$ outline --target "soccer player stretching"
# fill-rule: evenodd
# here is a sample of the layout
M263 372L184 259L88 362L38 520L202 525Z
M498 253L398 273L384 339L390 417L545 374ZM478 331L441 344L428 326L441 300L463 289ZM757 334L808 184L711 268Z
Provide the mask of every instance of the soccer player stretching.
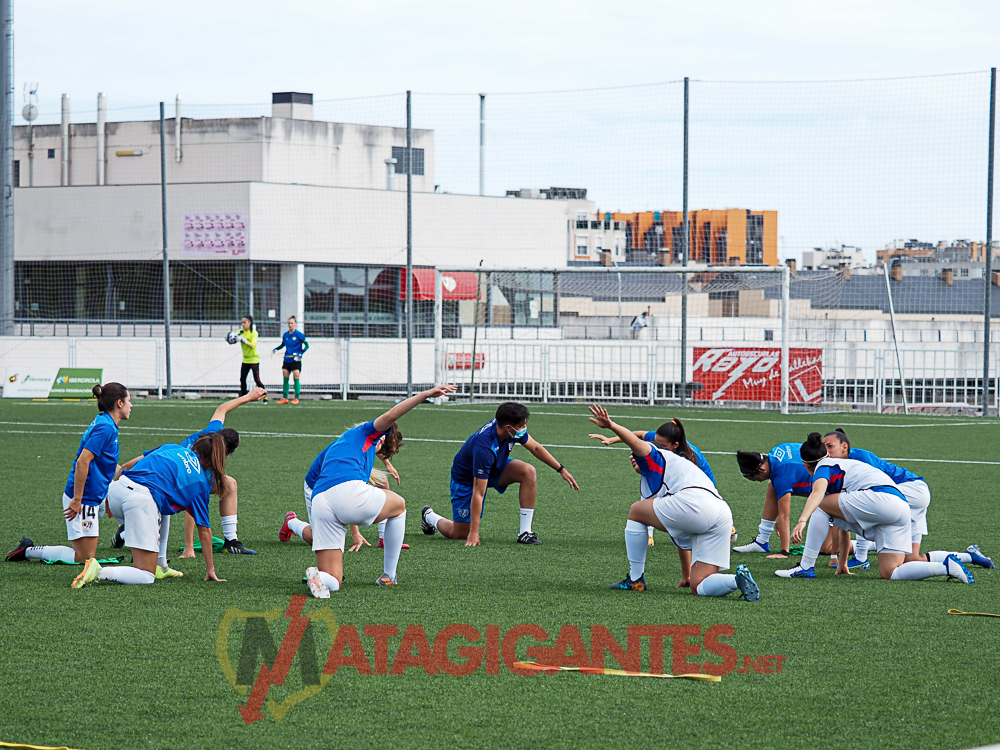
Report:
M100 509L118 467L119 449L119 422L129 418L132 407L129 391L120 383L108 383L103 386L94 386L93 393L96 398L99 412L82 436L64 491L62 502L68 539L73 546L36 546L30 538L25 537L6 556L6 561L21 561L27 559L37 559L67 563L82 562L95 557L98 542Z
M906 555L911 553L911 513L904 497L890 477L878 468L856 460L829 457L820 433L810 433L800 450L802 460L814 483L800 518L790 537L797 543L806 535L801 563L790 569L776 571L777 576L787 578L815 578L814 566L822 544L826 538L831 521L839 530L840 555L836 573L853 575L848 566L849 550L849 531L874 541L878 556L879 573L883 579L902 580L919 580L937 576L948 576L969 584L974 583L972 575L954 554L949 554L943 562L916 561L904 562Z
M285 352L282 366L283 382L283 397L276 403L281 404L289 403L289 382L290 376L294 378L294 397L291 401L292 404L298 404L301 390L300 377L302 355L310 348L304 334L296 328L297 321L294 315L287 320L288 331L283 334L281 344L273 350L273 354L284 348Z
M719 573L729 567L732 514L728 505L719 495L713 483L693 462L638 437L626 428L613 422L604 408L596 404L590 407L592 422L601 428L613 431L630 449L641 475L640 490L641 499L631 506L625 530L626 551L630 567L629 575L611 589L647 591L644 572L647 549L647 524L666 532L678 547L691 550L692 560L690 582L692 594L720 597L739 590L742 598L752 602L759 601L759 588L745 565L738 565L736 575Z
M507 401L499 406L495 417L467 440L453 461L450 489L453 519L449 521L436 513L427 504L421 510L421 527L425 534L432 535L439 530L446 538L466 540L466 546L476 546L481 543L479 530L487 488L492 488L502 495L510 484L519 483L520 527L517 543L533 545L541 543L531 527L537 494L536 467L526 462L508 458L515 443L522 445L539 460L555 470L575 491L580 489L570 473L540 444L528 435L526 423L531 413L523 404Z
M368 483L376 454L381 446L396 428L396 421L423 401L455 391L456 386L438 386L401 402L374 420L348 430L325 451L318 477L313 487L310 515L313 550L316 554L317 565L306 570L306 578L310 591L316 598L329 598L331 591L339 590L343 579L343 554L347 527L351 525L366 526L386 518L384 553L384 573L377 581L378 585L388 586L397 584L396 570L405 529L405 500L390 490L377 489Z
M112 581L124 584L152 584L156 579L156 568L166 566L166 536L160 532L161 519L182 510L192 514L198 527L206 565L206 581L221 581L214 569L208 501L211 492L222 493L226 485L224 437L217 433L199 438L190 450L179 445L164 445L148 454L134 467L125 471L110 487L106 504L107 513L126 525L125 544L132 549L133 566L101 567L95 559L87 559L83 571L72 581L72 588L80 588L96 580Z

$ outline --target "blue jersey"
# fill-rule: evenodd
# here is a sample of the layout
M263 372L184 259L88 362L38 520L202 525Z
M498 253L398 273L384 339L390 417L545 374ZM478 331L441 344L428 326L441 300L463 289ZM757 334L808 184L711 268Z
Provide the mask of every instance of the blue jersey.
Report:
M470 436L454 458L451 473L452 484L472 489L475 479L485 479L492 483L499 477L507 463L512 449L515 443L525 445L530 436L526 433L522 438L506 438L502 440L498 437L496 420L494 419Z
M334 445L336 441L329 444L320 452L314 460L305 478L305 484L311 489L315 487L316 482L319 478L324 457L329 449Z
M827 457L819 461L812 480L826 479L828 483L825 493L826 495L863 490L873 490L894 495L905 502L904 498L888 475L879 469L867 463L851 459L835 459Z
M785 443L774 447L768 454L770 469L770 479L778 499L789 493L793 495L807 497L810 493L813 479L809 474L801 460L800 451L801 443Z
M714 476L707 460L697 447L689 442L688 445L692 450L695 456L698 467L715 483ZM643 439L646 441L655 443L656 431L651 431L646 433Z
M895 465L888 462L869 451L861 449L851 449L848 458L862 462L879 469L887 475L896 485L908 482L917 481L922 481L923 477L917 475L907 469Z
M284 361L290 361L301 360L302 355L304 354L306 337L299 329L292 332L285 331L282 336L282 346L285 348Z
M64 491L67 496L73 498L74 492L76 461L84 449L91 451L95 457L91 462L85 484L82 499L84 505L96 506L101 504L107 495L108 489L117 469L119 454L118 426L110 415L102 412L97 415L82 436Z
M198 526L210 527L208 503L214 479L212 472L203 469L199 457L192 451L178 444L166 444L152 451L132 468L124 472L124 476L140 484L149 490L162 515L171 515L183 510L190 512Z
M313 486L314 495L345 482L355 480L368 482L372 471L376 452L375 448L379 440L385 433L376 430L372 421L344 432L340 438L325 449L322 455L322 462L318 476Z
M204 429L191 434L180 443L181 446L188 449L192 448L196 440L203 434L213 434L223 429L223 422L218 420L211 420Z

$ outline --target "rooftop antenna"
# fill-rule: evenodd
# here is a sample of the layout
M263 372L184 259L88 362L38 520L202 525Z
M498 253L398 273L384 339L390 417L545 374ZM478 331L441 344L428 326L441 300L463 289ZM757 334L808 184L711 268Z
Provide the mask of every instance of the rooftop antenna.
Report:
M39 112L37 104L37 93L39 85L37 82L26 82L24 85L24 97L25 105L22 110L22 116L29 124L29 141L28 148L29 170L29 187L33 187L34 146L33 131L33 122L38 116Z

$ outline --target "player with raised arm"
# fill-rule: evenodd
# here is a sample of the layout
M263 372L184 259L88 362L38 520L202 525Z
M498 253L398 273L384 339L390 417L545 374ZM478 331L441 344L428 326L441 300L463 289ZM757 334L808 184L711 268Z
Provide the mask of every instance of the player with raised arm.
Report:
M132 407L129 391L121 384L112 382L94 386L93 393L97 401L98 413L82 436L62 497L63 515L66 521L67 536L72 546L36 546L31 538L25 537L6 556L6 561L21 561L31 559L69 563L79 563L95 557L98 543L100 507L108 493L108 488L117 471L119 455L119 422L129 419Z
M815 562L831 522L838 528L840 552L836 573L853 575L847 563L849 556L849 531L874 542L878 555L879 572L882 579L903 580L920 580L936 576L948 576L969 584L974 583L972 575L955 555L949 554L943 562L915 561L905 562L905 557L912 551L910 510L902 494L887 474L872 465L847 458L829 457L820 433L810 433L800 450L802 460L814 483L802 514L791 535L793 541L797 543L805 536L805 547L800 564L792 568L775 571L777 576L787 578L815 578Z
M343 556L347 526L365 526L386 519L383 574L377 581L378 585L388 586L397 584L396 571L404 534L406 513L404 498L389 490L375 488L368 483L376 454L382 443L396 428L396 421L422 402L456 391L456 386L436 387L404 400L374 420L348 430L334 443L325 450L311 497L310 517L313 549L318 563L305 572L311 594L318 598L329 598L331 591L339 590L343 579Z
M527 462L509 458L515 444L523 445L531 454L557 472L575 490L579 490L578 484L564 466L527 433L528 408L518 402L505 402L498 407L495 417L469 438L455 457L451 471L450 493L453 520L444 519L427 504L421 509L421 528L426 535L433 535L439 530L445 538L465 540L467 546L477 546L481 544L479 531L487 489L492 488L502 495L510 484L519 484L520 526L516 543L532 545L542 544L531 528L537 495L537 479L535 467Z
M982 554L977 545L969 545L964 553L935 550L921 555L920 550L923 535L927 534L927 512L931 499L929 487L924 479L909 470L886 461L870 451L851 447L850 441L845 431L839 428L823 436L823 442L830 458L850 458L878 468L891 478L910 507L912 551L905 557L906 561L921 560L932 562L944 562L949 555L953 555L965 564L973 564L986 568L995 568L993 561ZM873 543L859 536L855 541L855 552L849 563L850 568L869 569L868 555Z
M174 444L167 444L153 451L111 484L105 511L126 526L125 543L132 551L133 565L104 568L93 558L87 560L83 570L72 582L72 588L80 588L97 580L112 581L124 584L152 584L156 579L156 569L165 565L166 545L161 530L161 519L180 511L187 511L194 516L202 543L206 569L205 581L223 581L217 576L214 566L209 515L209 497L213 490L221 496L226 488L225 464L226 450L224 438L218 432L198 438L190 449Z
M233 429L224 427L226 416L241 405L265 399L268 392L262 388L255 388L247 394L219 405L204 429L193 433L178 444L190 449L199 437L219 432L225 440L227 458L239 447L240 441L239 433ZM227 554L243 554L256 555L256 551L246 548L238 538L238 488L236 480L232 476L226 475L226 491L218 500L224 540L222 551ZM185 545L180 558L195 558L195 552L193 547L195 524L192 514L185 514ZM124 526L120 526L110 542L113 549L124 546ZM181 577L181 573L165 567L162 575L158 572L158 577ZM162 532L165 537L169 537L170 519L168 515L163 519ZM123 465L123 470L133 467L143 456L139 456ZM147 455L152 451L147 451L142 455Z
M300 377L302 356L308 350L309 345L303 332L297 329L297 321L294 315L287 320L288 330L282 336L282 343L274 349L272 354L284 348L285 352L282 366L283 384L283 397L276 402L280 404L289 403L289 378L294 377L294 397L290 403L294 405L298 404L301 391Z
M739 565L735 575L719 572L729 568L732 521L731 509L721 497L711 480L692 461L644 440L623 426L612 421L604 408L596 404L590 407L590 421L601 428L613 431L630 449L641 474L640 500L631 505L625 530L626 549L630 570L624 580L611 586L614 590L647 591L644 573L647 550L646 527L650 525L668 533L676 546L692 551L690 582L692 594L721 597L738 590L742 598L752 602L759 601L759 589L746 565Z

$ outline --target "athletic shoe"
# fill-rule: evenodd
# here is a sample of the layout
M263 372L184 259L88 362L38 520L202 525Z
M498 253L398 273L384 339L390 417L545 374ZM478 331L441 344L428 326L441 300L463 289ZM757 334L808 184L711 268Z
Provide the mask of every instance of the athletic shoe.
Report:
M977 545L971 545L965 550L972 558L971 562L978 566L990 569L996 568L991 558L984 556Z
M384 548L384 539L380 537L378 542L377 547L381 549ZM400 549L410 549L410 545L403 543Z
M421 529L425 535L433 535L437 533L437 528L426 520L426 513L431 510L431 506L426 505L421 508Z
M289 402L293 405L295 405L299 404L299 400L298 398L294 398Z
M860 560L853 556L848 559L848 566L849 570L870 570L870 563L868 559Z
M155 572L155 578L158 579L183 577L183 572L170 568L169 565L165 569L158 565L157 564Z
M309 567L306 572L306 582L309 588L310 592L315 598L326 599L330 598L330 590L323 582L320 577L318 568L314 567Z
M613 590L621 590L646 591L647 589L644 574L636 581L631 580L630 575L620 582L615 584L612 584L610 588Z
M297 518L295 511L287 511L285 519L279 530L279 541L284 542L289 542L294 535L294 534L289 527L289 521Z
M754 602L759 601L760 595L759 588L746 565L741 564L737 567L735 576L737 586L740 592L742 598L749 602Z
M815 578L815 568L803 569L800 564L794 567L789 569L783 569L775 571L775 576L786 578Z
M35 546L33 541L29 538L26 537L21 539L17 546L6 554L6 561L22 561L27 559L25 553L28 548Z
M261 400L262 403L264 404L268 404L268 400L267 396L264 396Z
M110 541L110 546L116 549L124 547L124 532L125 528L124 524L120 524Z
M539 545L542 543L534 532L522 532L517 538L516 542L520 544L533 545Z
M71 584L71 588L78 589L83 587L83 586L96 580L102 568L94 558L91 558L86 561L82 572L76 576Z
M283 397L276 402L278 404L284 404L289 403L289 399Z
M397 585L397 578L391 578L387 575L383 575L376 581L376 585L383 586L388 586Z
M974 584L974 578L970 572L954 554L949 554L945 560L946 571L949 578L954 578L964 583L970 584Z
M755 539L751 543L733 548L733 551L744 553L770 553L769 543L760 543Z
M234 539L232 540L226 540L221 551L222 553L246 555L255 555L258 553L247 548L238 540Z

